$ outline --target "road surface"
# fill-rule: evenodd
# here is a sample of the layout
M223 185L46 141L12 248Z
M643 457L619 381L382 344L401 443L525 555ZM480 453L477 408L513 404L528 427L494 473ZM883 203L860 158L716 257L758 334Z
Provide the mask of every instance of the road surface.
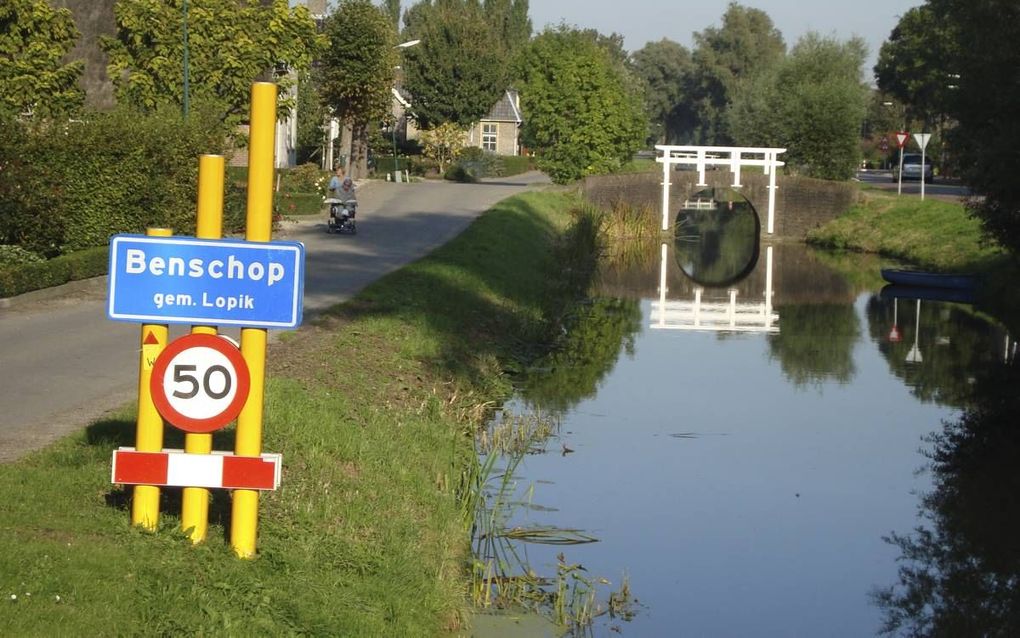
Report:
M935 181L925 182L925 196L943 200L959 202L969 197L970 193L969 189L955 181L949 181L936 178ZM898 187L898 182L892 179L892 172L888 170L869 170L857 172L857 179L882 190L896 192ZM902 194L920 195L921 183L917 180L903 180L902 185Z
M0 462L9 461L84 426L105 413L137 398L139 325L106 319L106 279L99 278L5 300L0 305ZM369 182L359 190L358 232L355 236L326 234L326 215L284 222L276 238L303 242L306 248L305 317L350 298L373 280L422 256L459 234L476 216L500 200L546 182L541 173L466 184L442 182L399 183ZM185 333L187 326L172 326L171 339Z

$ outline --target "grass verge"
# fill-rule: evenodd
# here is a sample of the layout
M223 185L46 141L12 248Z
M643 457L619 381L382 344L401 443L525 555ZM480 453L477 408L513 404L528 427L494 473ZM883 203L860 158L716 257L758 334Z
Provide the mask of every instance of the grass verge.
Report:
M899 197L883 192L870 190L862 192L862 201L844 215L809 233L808 242L823 247L875 253L909 262L924 268L940 271L983 271L1002 257L1002 251L996 246L984 241L979 222L968 215L962 204L933 199L921 200L916 197Z
M88 635L259 635L426 636L461 627L468 545L458 494L473 453L470 433L490 405L509 391L506 371L527 360L547 335L565 284L562 243L577 200L561 193L534 193L506 200L484 215L461 236L432 255L373 284L353 302L335 309L270 348L263 449L284 454L282 489L261 497L258 558L246 562L233 557L228 540L229 495L214 490L208 541L194 547L179 533L179 491L164 490L161 530L152 535L129 527L129 492L109 484L110 453L117 446L134 444L134 408L127 408L50 447L0 469L0 634L15 636ZM214 449L231 449L233 432L218 432ZM168 430L165 447L180 446L180 436Z

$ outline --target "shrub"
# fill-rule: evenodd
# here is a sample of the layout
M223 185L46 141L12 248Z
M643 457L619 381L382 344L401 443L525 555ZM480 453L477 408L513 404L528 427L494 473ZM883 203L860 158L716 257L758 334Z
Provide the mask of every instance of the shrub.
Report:
M81 251L73 254L57 257L47 261L26 263L7 267L0 266L0 298L10 297L34 290L60 285L72 281L104 275L108 270L108 247L104 246Z
M0 245L0 269L3 269L28 263L37 263L45 261L43 257L33 252L26 250L20 246L8 245Z
M123 109L110 113L92 113L81 122L28 124L11 121L2 122L0 153L0 243L15 244L48 257L105 245L111 235L122 232L141 232L152 226L172 228L176 234L194 234L198 159L203 153L223 153L226 133L221 122L210 114L195 110L185 122L178 111L143 115Z

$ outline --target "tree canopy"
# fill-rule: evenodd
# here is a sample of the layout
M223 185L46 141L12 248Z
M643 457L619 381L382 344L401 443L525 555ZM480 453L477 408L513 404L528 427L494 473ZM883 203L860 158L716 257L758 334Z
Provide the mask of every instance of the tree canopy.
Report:
M647 124L639 94L632 90L632 80L627 77L623 65L615 62L609 52L584 32L563 26L546 30L532 40L520 58L518 73L522 109L526 115L522 136L525 144L536 151L539 165L555 182L562 183L590 174L609 171L621 167L643 143L647 134Z
M70 113L81 107L84 101L84 93L77 83L84 64L80 61L64 62L68 52L72 49L79 34L68 9L53 9L46 0L5 0L0 6L0 111L16 115L27 113L42 116L50 116Z
M744 7L732 1L722 17L722 28L710 27L699 33L694 33L695 45L692 57L695 69L690 79L688 93L692 141L701 144L725 144L731 141L727 125L725 110L740 79L751 77L780 61L785 53L785 44L782 35L774 26L770 17L762 10Z
M810 176L825 179L847 179L853 176L860 157L860 133L870 95L868 89L861 81L861 71L866 55L866 45L858 37L842 42L808 32L785 59L744 82L734 91L733 102L728 111L728 123L733 139L741 145L783 147L788 149L785 162Z
M260 79L272 79L280 85L280 109L292 106L285 95L294 82L288 71L307 71L321 44L314 22L304 6L290 7L286 0L276 0L266 3L255 0L189 0L187 18L190 99L219 103L228 119L241 119L248 113L251 83ZM117 36L101 38L101 46L109 56L108 74L115 84L118 101L147 111L166 104L181 106L183 102L183 61L184 56L182 0L119 0L115 6Z
M937 20L947 28L951 49L954 53L952 65L945 68L947 85L952 87L949 99L949 114L958 124L950 134L950 152L957 156L963 179L985 199L975 203L972 209L982 221L986 230L1003 245L1020 252L1020 184L1016 176L1016 168L1020 163L1020 131L1017 116L1017 106L1020 102L1020 37L1020 4L1012 0L928 0Z
M685 121L683 112L687 81L693 67L690 53L684 46L665 38L657 42L650 42L630 56L630 63L636 74L643 82L645 101L648 116L653 128L652 133L656 141L664 143L679 143L683 138Z
M389 119L392 100L391 90L394 80L394 68L397 62L396 33L386 11L367 0L342 0L336 10L327 20L325 29L329 39L329 45L323 53L319 88L322 100L335 116L352 127L352 171L359 175L366 171L368 128L369 124Z
M951 53L952 46L946 24L938 19L930 6L924 5L907 10L901 18L885 43L881 46L877 63L874 69L877 85L884 92L898 99L907 106L907 117L925 122L927 130L942 120L949 105L952 90L947 77L951 71L956 54Z
M447 122L468 126L486 114L507 87L508 80L506 52L477 0L421 0L405 13L405 29L401 36L410 39L419 39L421 44L404 50L406 72L404 86L412 94L413 116L421 128L426 129Z

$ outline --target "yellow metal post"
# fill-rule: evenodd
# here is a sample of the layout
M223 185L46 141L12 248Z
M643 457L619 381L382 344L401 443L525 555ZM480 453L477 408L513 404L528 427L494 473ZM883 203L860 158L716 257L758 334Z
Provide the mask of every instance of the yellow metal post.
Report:
M246 224L246 240L266 243L272 239L272 212L277 86L271 83L256 83L252 85L249 139L249 156ZM250 378L250 390L248 400L238 416L235 449L236 455L253 457L261 455L267 337L267 329L241 328L241 350L249 368ZM259 493L255 490L233 490L231 532L231 545L236 555L242 558L254 558L256 545Z
M222 239L223 200L224 190L224 157L219 155L201 155L199 162L197 215L196 237L203 239ZM207 488L184 487L182 498L181 527L188 535L191 541L196 544L205 540L208 529L208 515L211 491ZM185 437L185 452L192 454L208 454L212 452L212 433L187 433ZM193 326L191 332L195 334L217 334L217 329L212 326Z
M154 363L159 354L166 347L168 339L168 326L164 324L142 324L141 329L141 342L139 372L138 408L136 426L136 450L144 452L157 452L162 451L164 423L152 400L150 386L150 381ZM153 531L158 527L159 515L160 487L148 485L136 485L133 490L131 517L132 524ZM172 230L165 228L148 228L146 234L150 236L167 237L172 236Z

